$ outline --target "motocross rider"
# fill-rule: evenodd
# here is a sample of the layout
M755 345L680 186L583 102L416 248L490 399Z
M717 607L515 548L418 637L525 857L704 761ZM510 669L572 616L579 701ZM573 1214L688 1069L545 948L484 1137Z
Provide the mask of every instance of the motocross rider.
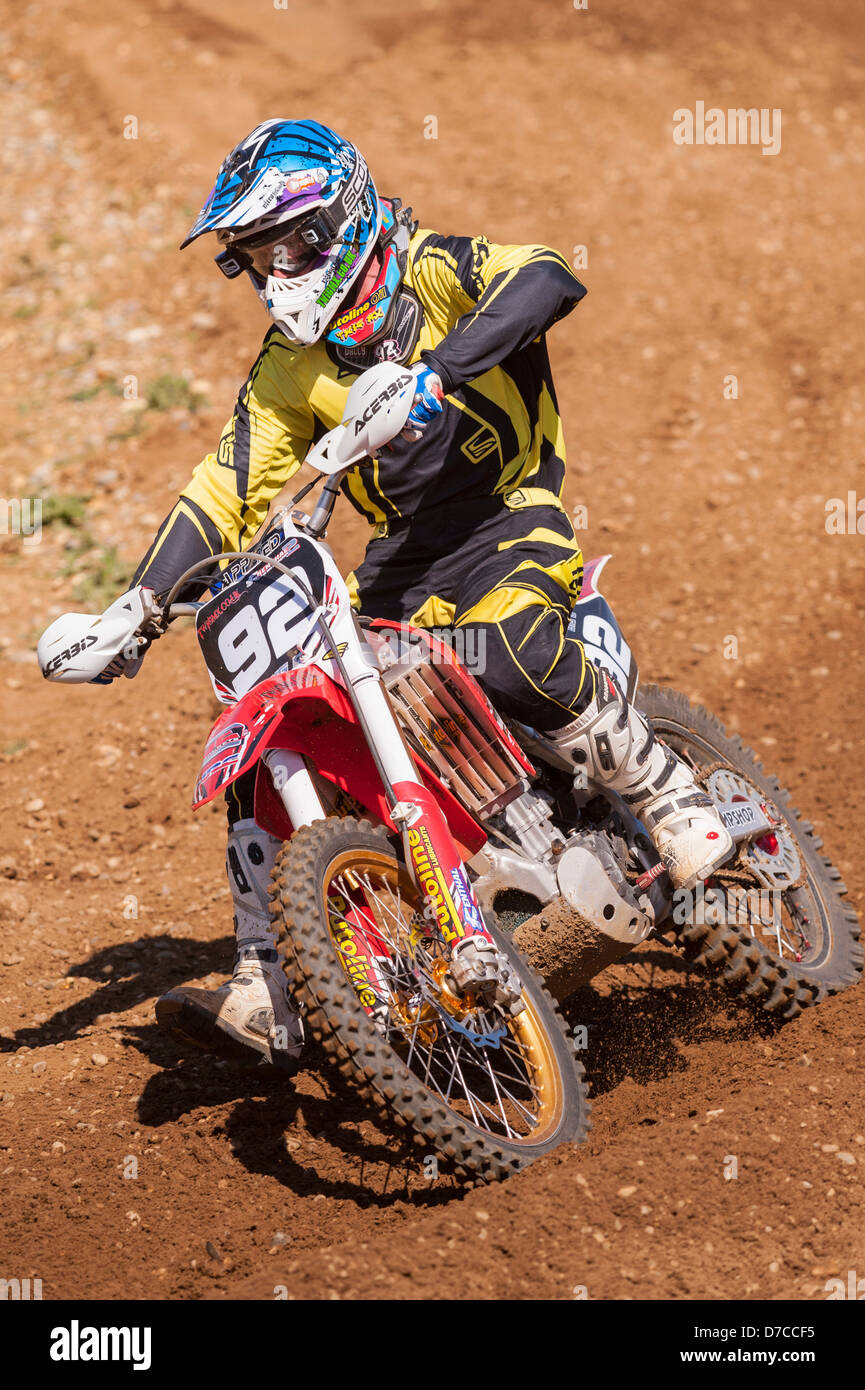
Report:
M582 553L561 500L566 452L544 335L587 293L562 256L543 245L496 245L482 236L450 236L419 227L408 208L379 194L361 154L351 143L315 121L268 120L229 153L183 247L208 232L221 244L216 263L228 278L246 274L273 320L214 453L200 462L139 565L132 582L162 596L195 560L243 548L262 526L271 502L299 467L312 442L339 423L349 389L360 372L385 359L407 365L416 374L416 393L406 429L372 465L350 470L342 488L373 529L362 563L350 581L355 604L368 616L473 630L485 644L484 688L500 710L540 730L593 778L620 791L648 829L676 886L691 886L729 852L729 833L685 765L656 740L648 724L566 630L582 579ZM267 885L279 843L255 824L249 775L228 788L228 863L237 946L233 977L217 989L175 988L156 1003L158 1021L187 1043L295 1066L303 1029L287 993L268 913ZM101 680L136 672L139 663L120 657Z

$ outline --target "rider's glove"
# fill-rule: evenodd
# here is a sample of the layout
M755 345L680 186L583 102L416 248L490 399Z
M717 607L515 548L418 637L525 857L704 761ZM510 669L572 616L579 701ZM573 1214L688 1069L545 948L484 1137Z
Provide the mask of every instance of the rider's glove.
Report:
M437 373L422 364L413 368L416 378L416 389L411 410L408 416L403 432L405 438L413 441L420 439L434 416L442 411L444 398L443 383Z
M90 683L107 685L121 676L132 678L138 673L145 652L150 643L149 638L130 641L129 654L124 653L117 657L97 676L91 679Z

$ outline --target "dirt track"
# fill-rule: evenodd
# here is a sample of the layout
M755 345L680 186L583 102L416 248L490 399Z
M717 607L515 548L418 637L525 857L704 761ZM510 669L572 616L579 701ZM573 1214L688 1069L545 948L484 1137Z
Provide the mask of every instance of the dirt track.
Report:
M426 1179L416 1157L311 1059L296 1088L179 1054L153 1025L153 999L174 982L220 978L230 957L228 895L222 880L222 811L192 816L187 803L213 706L190 633L171 633L123 688L66 690L43 684L32 653L39 632L95 576L121 584L194 464L214 441L265 326L249 290L220 281L205 247L175 253L225 151L262 117L313 113L358 141L385 191L402 194L428 226L588 249L588 299L550 340L570 447L566 503L588 507L587 554L616 549L607 585L647 677L684 688L745 735L816 823L862 911L863 539L825 532L826 501L863 488L863 20L848 0L757 0L713 8L651 0L573 10L566 2L473 4L422 0L407 13L380 0L294 0L287 11L242 0L9 6L2 105L4 326L0 331L0 489L6 497L90 495L81 516L67 503L38 546L0 535L3 569L0 908L0 1277L41 1277L46 1297L271 1297L279 1284L296 1297L570 1297L583 1285L591 1298L823 1298L825 1280L865 1266L862 990L829 1002L777 1033L751 1019L665 953L644 949L573 999L573 1017L590 1025L594 1128L584 1148L559 1152L502 1187L468 1191ZM783 150L674 145L671 113L696 103L783 109ZM364 529L344 511L333 536L341 560L357 559ZM129 404L116 390L127 377L175 383ZM438 117L438 140L422 138L428 116ZM724 399L727 376L738 377L738 399Z

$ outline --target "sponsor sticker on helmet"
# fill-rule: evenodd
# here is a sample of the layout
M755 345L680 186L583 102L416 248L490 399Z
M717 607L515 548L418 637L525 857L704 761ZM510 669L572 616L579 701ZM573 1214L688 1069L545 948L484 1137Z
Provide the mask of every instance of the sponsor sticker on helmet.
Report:
M303 192L317 185L322 185L327 182L329 174L326 168L320 166L314 168L291 171L286 177L284 187L286 192L295 193Z
M323 293L316 301L317 305L325 307L338 291L343 283L348 277L354 264L358 257L358 252L353 248L349 248L338 264Z

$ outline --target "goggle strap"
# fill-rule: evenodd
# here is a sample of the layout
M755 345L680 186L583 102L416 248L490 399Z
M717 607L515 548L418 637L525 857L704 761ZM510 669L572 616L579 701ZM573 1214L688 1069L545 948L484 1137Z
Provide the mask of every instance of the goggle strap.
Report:
M253 264L252 258L238 249L227 249L214 258L215 263L223 274L228 278L235 278L247 270L251 269Z

